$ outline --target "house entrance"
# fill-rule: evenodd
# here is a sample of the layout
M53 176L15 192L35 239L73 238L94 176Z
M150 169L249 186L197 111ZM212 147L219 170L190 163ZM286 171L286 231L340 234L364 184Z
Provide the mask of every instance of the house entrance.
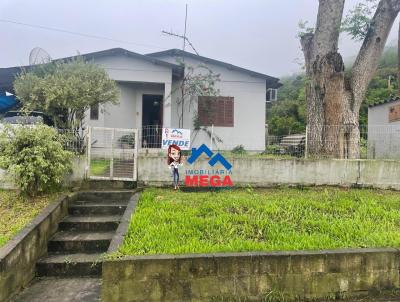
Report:
M142 144L142 148L161 148L162 131L163 117L162 115L163 111L163 95L143 95L142 114L142 136L141 140Z

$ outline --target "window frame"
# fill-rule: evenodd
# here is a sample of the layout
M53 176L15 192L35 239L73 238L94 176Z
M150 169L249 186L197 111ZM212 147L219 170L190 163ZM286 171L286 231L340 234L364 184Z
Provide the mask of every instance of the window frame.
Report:
M268 88L267 91L266 101L269 102L274 102L278 100L278 89L274 88ZM271 97L274 96L273 98Z

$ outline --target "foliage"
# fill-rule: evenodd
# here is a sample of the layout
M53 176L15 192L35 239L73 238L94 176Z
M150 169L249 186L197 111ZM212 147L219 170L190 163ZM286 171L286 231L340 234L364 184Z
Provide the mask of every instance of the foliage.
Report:
M58 128L67 129L78 129L82 127L85 115L85 111L89 109L91 105L109 103L116 104L118 100L119 91L114 81L109 78L105 70L99 66L89 62L84 61L82 57L78 57L69 61L63 62L58 61L43 65L34 66L29 70L25 70L17 76L14 82L14 88L18 99L22 102L24 107L28 110L36 110L43 111L52 118Z
M91 159L90 164L90 175L93 176L108 176L106 172L109 171L110 165L110 160L108 159Z
M232 154L237 155L245 155L247 152L244 147L243 145L239 145L235 147L234 147L231 152Z
M20 189L21 193L32 196L42 193L53 191L59 188L65 175L71 168L71 152L67 151L63 149L63 137L54 129L44 125L40 125L33 127L26 127L22 126L18 127L5 127L0 134L0 167L8 170L13 177L16 184Z
M286 250L305 250L370 247L400 247L400 227L398 220L400 213L400 196L398 192L354 189L319 188L281 189L263 190L238 190L232 191L187 193L158 189L149 189L144 191L130 223L129 229L120 251L123 255L170 254Z
M371 25L371 21L375 10L377 6L377 0L364 0L364 2L360 2L351 10L349 12L344 19L342 23L341 31L348 33L353 40L360 41L364 39L370 29Z
M279 90L279 101L274 103L267 110L267 120L269 127L269 135L284 135L304 132L306 123L306 113L305 90L306 76L301 74L281 79L283 85ZM366 127L368 115L368 106L382 102L395 95L397 90L397 49L394 47L388 47L380 59L377 71L374 76L369 85L365 99L360 110L360 118L359 123L362 128ZM346 70L351 71L351 67ZM389 86L389 77L391 80Z
M179 95L177 98L177 113L179 120L179 127L183 127L183 122L184 112L192 109L198 96L217 96L219 92L215 85L220 79L220 75L213 72L207 65L203 64L192 66L186 63L182 57L176 61L184 70L185 72L184 76L177 90L179 90ZM193 121L194 128L199 129L201 128L198 121L197 113L195 113L195 117Z
M17 195L17 192L9 190L0 190L0 247L4 245L8 241L19 231L23 228L36 216L53 200L58 196L57 194L47 195L33 198L29 198Z
M308 21L300 20L298 24L299 29L298 36L300 38L305 35L307 34L314 33L314 28L309 26L309 22Z
M291 134L302 133L305 131L306 121L305 88L306 78L302 75L297 75L285 78L281 81L283 85L279 90L279 101L273 103L270 108L267 108L268 135L275 135L279 136Z

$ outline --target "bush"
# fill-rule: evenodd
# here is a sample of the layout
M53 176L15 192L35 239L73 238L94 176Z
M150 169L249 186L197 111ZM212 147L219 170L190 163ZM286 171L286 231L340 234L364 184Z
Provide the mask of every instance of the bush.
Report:
M56 190L60 188L63 178L67 172L71 171L71 159L72 153L63 149L64 139L62 135L58 134L56 130L44 125L32 127L6 127L0 134L0 167L7 170L9 174L13 176L15 183L20 189L22 194L32 196Z
M243 145L239 145L235 147L234 147L231 152L233 153L231 154L239 155L243 155L247 153L247 152L244 147Z
M270 144L272 145L268 145L267 144L266 149L262 154L266 155L269 154L281 154L281 151L282 147L278 145L274 144Z

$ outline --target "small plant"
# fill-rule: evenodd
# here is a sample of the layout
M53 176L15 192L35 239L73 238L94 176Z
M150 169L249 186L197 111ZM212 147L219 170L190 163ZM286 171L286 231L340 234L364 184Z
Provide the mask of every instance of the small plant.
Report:
M279 154L281 153L281 149L283 149L278 145L271 144L273 145L269 145L265 148L267 149L262 153L263 155L272 154Z
M245 155L247 152L244 147L243 145L239 145L235 147L234 147L231 152L233 153L231 154L240 155Z
M134 134L126 134L128 135L124 135L118 139L118 141L121 147L129 146L127 147L131 148L134 147L135 143L135 138Z
M5 127L0 133L0 167L7 170L10 175L14 178L14 182L19 188L22 194L26 195L33 196L43 193L54 191L60 187L66 173L70 171L71 167L71 152L64 150L63 146L65 142L63 136L58 133L55 129L44 125L39 125L34 127L9 127Z

